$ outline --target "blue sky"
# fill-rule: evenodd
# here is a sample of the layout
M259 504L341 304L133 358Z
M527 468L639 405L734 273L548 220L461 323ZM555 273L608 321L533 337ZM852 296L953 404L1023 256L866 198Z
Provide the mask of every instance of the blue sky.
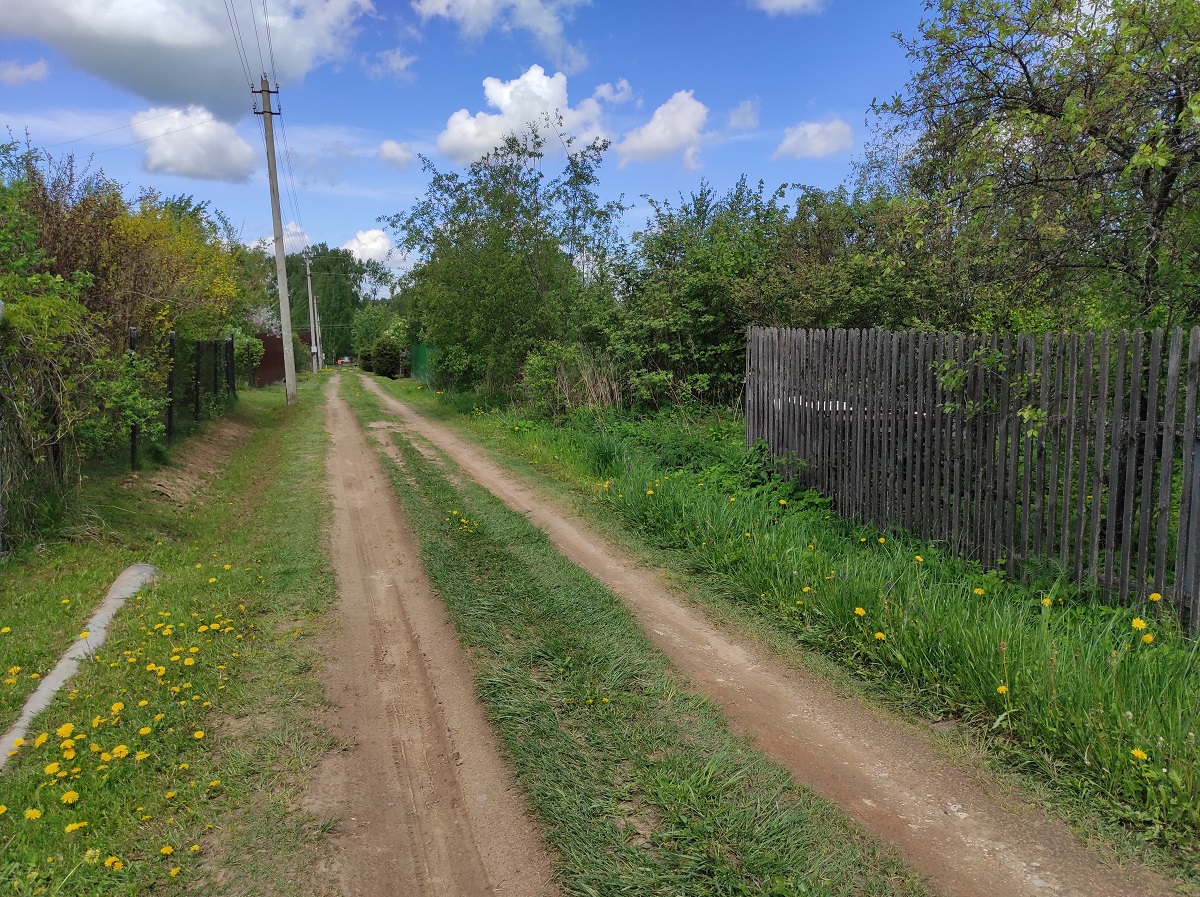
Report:
M194 196L229 214L248 242L272 232L263 144L235 34L240 33L250 74L256 82L264 67L278 78L290 167L283 212L291 248L305 241L350 247L364 256L382 258L391 244L376 217L405 210L426 188L418 153L443 169L463 166L542 111L561 112L569 132L585 140L598 134L613 141L600 175L604 198L626 197L628 230L644 225L647 207L641 195L670 200L696 189L703 177L722 191L744 173L753 181L837 186L869 135L865 120L870 102L901 90L909 67L892 33L914 34L922 12L918 0L640 0L411 0L0 0L0 124L54 153L73 152L136 192L142 186ZM550 155L544 166L557 171L562 156Z

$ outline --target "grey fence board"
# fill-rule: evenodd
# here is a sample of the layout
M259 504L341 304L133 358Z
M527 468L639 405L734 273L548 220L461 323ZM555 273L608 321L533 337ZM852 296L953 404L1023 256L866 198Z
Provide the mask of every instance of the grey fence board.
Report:
M947 544L953 551L1018 575L1040 565L1052 564L1115 602L1138 602L1154 591L1166 596L1189 625L1200 625L1200 450L1197 415L1200 392L1200 328L1185 332L987 335L846 330L821 331L751 328L747 335L745 411L748 443L764 439L786 473L831 496L838 513L883 527L898 527Z

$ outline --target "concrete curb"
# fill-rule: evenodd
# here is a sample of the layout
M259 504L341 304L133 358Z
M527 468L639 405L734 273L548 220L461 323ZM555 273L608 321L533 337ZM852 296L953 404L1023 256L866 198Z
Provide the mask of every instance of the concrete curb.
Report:
M25 737L32 722L50 703L55 695L78 669L80 662L95 653L105 641L108 628L121 606L147 583L159 578L160 571L151 564L135 564L125 569L111 585L102 604L87 624L88 637L76 640L63 655L54 669L41 680L37 688L26 701L21 714L0 740L0 770L6 765L16 739Z

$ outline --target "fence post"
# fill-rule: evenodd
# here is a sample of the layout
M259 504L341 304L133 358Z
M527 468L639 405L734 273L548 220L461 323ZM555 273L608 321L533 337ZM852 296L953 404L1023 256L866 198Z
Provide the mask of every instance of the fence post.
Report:
M131 470L136 470L138 465L137 461L138 451L138 441L140 433L140 429L139 424L135 423L131 425L130 444L130 464ZM136 354L137 344L137 328L131 326L128 330L128 346L131 354Z
M194 345L193 356L193 383L194 409L194 421L198 423L201 415L201 400L200 393L201 389L200 378L200 366L203 348L202 343L198 342Z
M220 365L218 358L218 351L219 340L213 340L211 344L212 348L213 368L213 383L212 392L214 401L219 391Z
M166 433L168 445L172 444L174 436L174 399L176 384L176 358L177 340L176 333L172 329L168 336L169 355L168 376L168 392L166 410Z
M227 396L236 395L235 354L235 348L234 335L231 333L227 339L225 345L225 368L226 390Z

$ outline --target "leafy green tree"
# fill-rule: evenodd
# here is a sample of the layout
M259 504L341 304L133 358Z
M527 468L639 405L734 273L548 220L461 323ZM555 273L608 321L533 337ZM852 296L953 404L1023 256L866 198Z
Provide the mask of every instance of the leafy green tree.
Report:
M322 242L310 247L312 287L321 320L323 344L326 356L333 358L355 354L352 332L353 320L374 289L378 288L380 278L387 280L387 272L375 263L360 261L348 249L333 249ZM308 294L303 253L292 253L285 257L293 328L296 332L309 330Z
M371 303L359 310L355 316L352 327L352 355L361 358L363 352L371 347L378 338L387 332L398 319L388 306L382 303Z
M900 39L916 69L901 94L875 108L889 124L874 148L899 147L882 169L922 216L931 251L937 253L959 324L979 326L1069 326L1135 322L1168 324L1200 320L1200 13L1196 0L928 0L919 36Z

